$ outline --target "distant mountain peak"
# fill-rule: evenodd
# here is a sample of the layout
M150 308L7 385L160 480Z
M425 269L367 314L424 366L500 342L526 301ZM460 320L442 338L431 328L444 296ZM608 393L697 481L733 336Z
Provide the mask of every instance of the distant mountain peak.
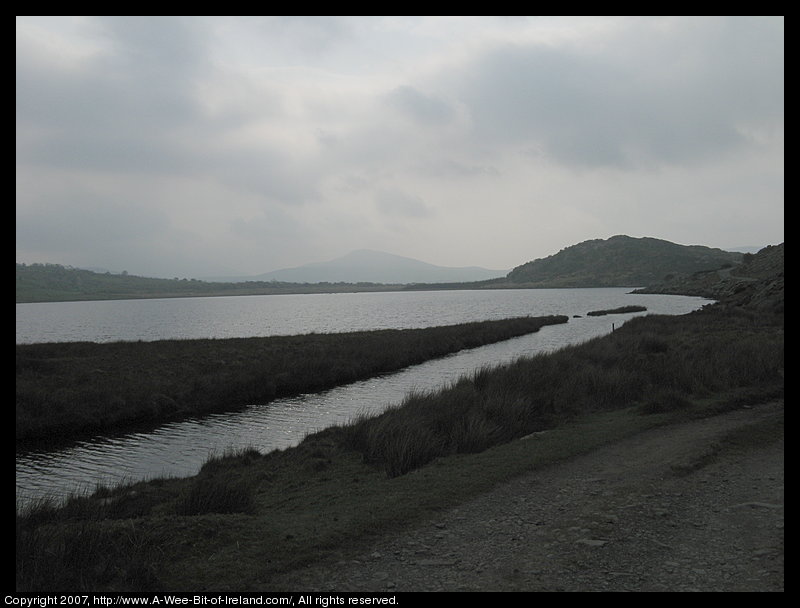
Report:
M415 259L386 252L368 249L356 249L340 257L328 261L311 263L296 267L277 270L248 278L247 280L307 283L337 282L354 283L367 282L371 283L394 284L468 282L504 277L508 270L494 270L478 267L451 267L439 266Z

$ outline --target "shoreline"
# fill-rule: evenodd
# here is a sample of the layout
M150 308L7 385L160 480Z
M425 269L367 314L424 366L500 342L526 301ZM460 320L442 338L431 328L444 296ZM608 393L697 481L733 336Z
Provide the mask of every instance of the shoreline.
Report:
M153 480L115 488L101 488L92 496L74 498L59 509L43 504L17 519L17 588L23 590L91 589L96 590L277 590L290 573L328 559L353 558L385 536L440 517L441 513L522 474L663 425L719 415L749 405L783 398L783 317L714 306L685 316L639 316L617 331L573 347L472 376L436 394L415 397L382 415L310 435L297 447L263 454L250 450L210 460L194 478ZM443 448L438 454L421 449L432 444ZM20 571L23 564L35 564L39 570Z
M68 440L100 432L121 432L132 426L153 425L197 415L237 410L252 402L267 402L278 398L322 390L393 371L445 355L538 331L544 325L569 322L566 316L526 317L418 329L365 331L256 338L237 338L98 343L70 342L16 345L16 442Z

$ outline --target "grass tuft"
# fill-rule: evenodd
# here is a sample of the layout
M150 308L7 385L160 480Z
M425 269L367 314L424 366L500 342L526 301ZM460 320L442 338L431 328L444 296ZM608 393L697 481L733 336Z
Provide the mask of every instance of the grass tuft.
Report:
M178 500L175 508L178 515L202 515L212 513L226 514L235 513L250 513L254 510L255 502L254 488L243 481L219 476L198 475L194 480L184 495Z

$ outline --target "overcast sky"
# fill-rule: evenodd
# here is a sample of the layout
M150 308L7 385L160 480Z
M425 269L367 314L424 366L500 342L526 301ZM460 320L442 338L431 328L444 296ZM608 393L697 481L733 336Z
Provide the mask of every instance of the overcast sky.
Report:
M16 18L16 262L47 262L162 277L249 275L338 257L358 248L376 249L441 265L508 269L585 240L623 234L724 248L776 244L784 240L784 19L780 17L62 17Z

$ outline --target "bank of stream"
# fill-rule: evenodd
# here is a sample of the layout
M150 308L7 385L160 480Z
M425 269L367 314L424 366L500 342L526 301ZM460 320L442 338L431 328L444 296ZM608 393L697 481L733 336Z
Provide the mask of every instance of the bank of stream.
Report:
M607 333L635 315L614 315L613 321L589 317L572 319L567 323L544 326L537 332L465 350L389 373L326 390L277 399L264 403L255 403L234 411L215 413L123 433L99 434L60 445L56 450L44 445L18 452L16 459L16 490L18 507L43 498L61 500L72 495L94 491L98 487L162 477L182 477L194 475L209 458L236 450L252 448L264 453L297 445L307 434L335 425L346 423L358 416L380 413L410 393L437 390L480 368L508 363L520 357L550 351Z

